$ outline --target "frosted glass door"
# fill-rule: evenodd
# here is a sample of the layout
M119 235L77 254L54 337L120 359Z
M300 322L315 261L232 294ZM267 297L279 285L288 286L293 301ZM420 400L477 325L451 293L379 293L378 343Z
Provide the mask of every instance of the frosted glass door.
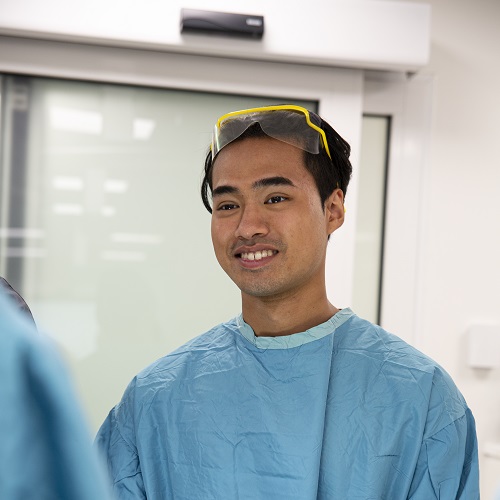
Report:
M193 337L240 313L239 291L217 265L210 240L210 216L203 207L199 194L202 169L213 123L223 112L259 105L280 103L289 99L266 98L10 76L3 79L3 133L0 253L0 272L19 290L30 306L40 329L54 337L68 358L94 429L101 423L109 409L118 401L127 383L140 369ZM316 109L316 102L299 100L295 103Z
M389 116L368 115L363 117L362 126L360 161L358 169L358 197L354 268L354 277L352 305L357 314L375 323L380 323L383 276L383 259L388 163L388 157L391 121Z

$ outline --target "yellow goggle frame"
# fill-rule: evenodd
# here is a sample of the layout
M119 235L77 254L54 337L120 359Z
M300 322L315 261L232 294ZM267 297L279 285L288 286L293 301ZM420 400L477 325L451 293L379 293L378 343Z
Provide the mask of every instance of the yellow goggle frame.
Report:
M274 118L274 115L266 115L267 112L280 111L289 111L303 115L308 128L318 133L321 144L331 160L331 157L325 132L317 125L312 122L309 110L300 106L294 105L272 105L235 111L222 115L215 124L211 147L212 155L213 160L221 149L235 140L249 127L254 123L258 123L266 135L290 144L315 154L320 152L313 147L306 146L304 142L307 138L302 137L292 140L289 135L284 139L284 131L283 120L277 121L269 118ZM238 122L238 118L243 118L238 126L234 127L230 134L225 136L225 124ZM309 135L305 129L303 136ZM291 133L297 135L296 130Z

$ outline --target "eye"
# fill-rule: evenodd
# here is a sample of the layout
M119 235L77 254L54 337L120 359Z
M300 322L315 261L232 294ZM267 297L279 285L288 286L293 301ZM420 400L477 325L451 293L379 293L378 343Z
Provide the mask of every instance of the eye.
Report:
M217 208L218 211L227 211L232 210L239 207L238 206L238 205L230 203L224 203L220 205Z
M268 204L274 204L289 200L285 196L277 195L275 196L273 196L266 201L265 203Z

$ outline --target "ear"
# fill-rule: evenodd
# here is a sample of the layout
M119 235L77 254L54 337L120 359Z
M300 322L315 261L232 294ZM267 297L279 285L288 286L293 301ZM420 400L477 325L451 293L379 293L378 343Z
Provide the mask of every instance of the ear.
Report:
M332 193L325 201L325 213L327 225L328 234L331 234L343 224L345 211L344 206L344 194L341 189L337 188Z

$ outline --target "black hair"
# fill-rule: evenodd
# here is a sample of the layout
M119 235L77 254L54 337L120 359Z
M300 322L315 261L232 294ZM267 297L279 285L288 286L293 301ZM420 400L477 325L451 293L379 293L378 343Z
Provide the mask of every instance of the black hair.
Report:
M35 326L36 326L34 319L29 307L25 301L21 296L10 284L7 280L0 276L0 293L5 294L8 298L9 303L16 309L14 310L20 311L21 316L22 316Z
M314 179L319 193L322 206L335 189L340 188L345 196L352 172L352 166L349 159L350 153L350 146L329 124L314 113L310 112L311 116L325 133L330 153L331 159L323 147L317 155L304 151L306 169L310 172ZM214 161L210 150L205 158L204 172L201 187L201 195L203 203L207 210L212 213L211 201L212 183L212 177ZM267 137L258 123L254 123L233 142L252 137Z

